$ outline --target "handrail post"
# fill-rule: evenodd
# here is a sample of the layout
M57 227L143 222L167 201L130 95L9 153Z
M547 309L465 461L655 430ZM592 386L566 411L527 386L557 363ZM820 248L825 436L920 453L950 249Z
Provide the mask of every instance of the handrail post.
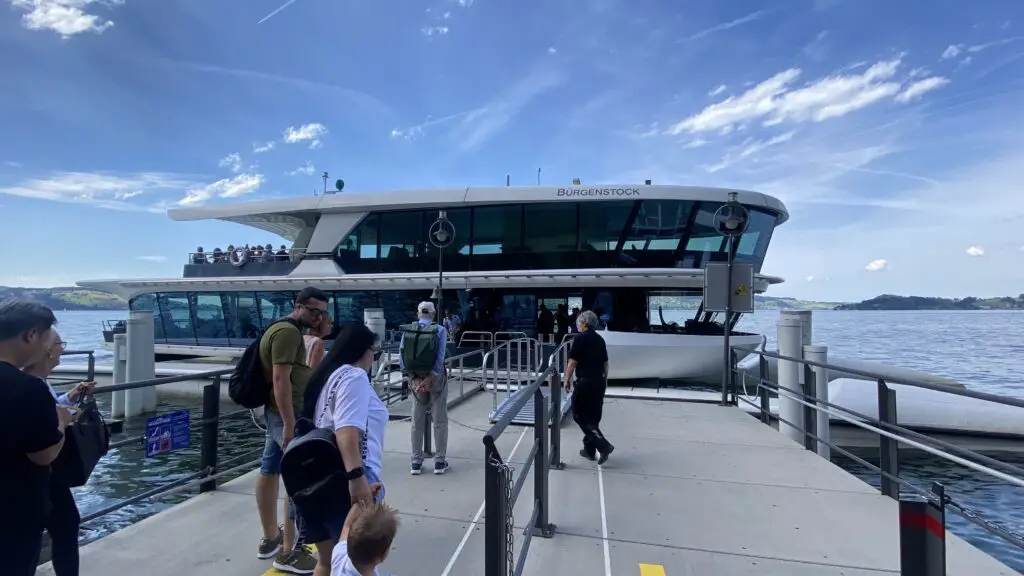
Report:
M804 405L804 448L811 451L817 451L817 432L816 428L817 420L816 408L817 404L816 383L815 373L810 365L804 364L804 379L802 390Z
M769 391L767 386L770 382L770 367L765 355L759 355L759 375L758 394L760 402L760 409L762 424L770 425L771 420Z
M900 495L900 487L894 478L898 477L899 469L899 444L896 440L879 434L881 481L881 493L899 501ZM897 407L895 391L888 386L884 380L880 378L877 382L877 396L879 420L884 423L893 425L897 424ZM889 431L885 425L881 428Z
M200 467L208 472L211 477L217 472L218 460L218 453L219 417L221 377L216 375L213 382L204 386L201 431ZM200 493L216 490L217 479L210 479L201 483L199 487Z
M730 363L729 367L730 371L729 382L729 392L731 396L730 405L734 406L738 406L738 396L737 392L738 388L736 379L740 376L737 369L738 363L738 355L735 348L730 348Z
M506 519L507 496L500 467L500 458L494 445L485 438L485 547L485 576L509 576L506 552L506 540L507 536Z
M549 383L552 411L550 419L550 448L551 452L550 461L550 466L555 469L560 470L565 470L565 463L561 461L561 435L562 417L563 413L562 408L562 386L559 373L555 368L549 367L550 372Z
M916 495L907 495L899 499L899 520L901 576L946 576L946 566L944 490L941 484L936 483L932 486L938 502L932 501Z
M94 351L89 350L87 358L87 381L91 382L95 380L95 360Z
M534 423L535 439L538 447L533 464L534 468L534 497L539 508L533 530L533 535L549 538L553 536L554 525L549 523L549 490L548 475L549 471L548 436L546 428L550 418L547 411L547 400L543 394L542 387L538 386L534 393Z

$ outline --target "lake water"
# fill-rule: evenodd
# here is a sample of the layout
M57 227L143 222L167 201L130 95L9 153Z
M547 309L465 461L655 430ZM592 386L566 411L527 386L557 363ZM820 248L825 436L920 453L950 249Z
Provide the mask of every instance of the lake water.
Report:
M1024 377L1017 362L1024 351L1024 311L910 311L904 312L814 311L813 341L828 346L830 354L903 366L955 379L977 390L1024 398ZM148 460L140 446L117 449L102 461L88 485L77 491L76 497L84 514L198 469L198 430L193 432L193 449ZM1017 532L1024 532L1024 491L934 457L901 455L901 473L925 488L933 481L943 482L950 496ZM110 353L102 349L101 321L127 316L122 312L58 312L60 333L73 349L94 349L98 360L110 360ZM947 510L947 523L952 531L989 552L1018 571L1024 572L1024 552ZM89 540L120 528L175 503L188 495L179 495L130 507L97 520L84 529L83 536ZM221 459L231 458L260 447L263 435L245 418L222 423ZM740 330L765 334L774 349L779 311L770 310L745 316L738 325ZM877 474L842 456L833 455L834 462L877 487ZM665 311L666 320L688 318L693 311ZM199 400L188 406L161 403L160 411L199 406ZM1024 466L1024 457L1008 456L1000 458Z

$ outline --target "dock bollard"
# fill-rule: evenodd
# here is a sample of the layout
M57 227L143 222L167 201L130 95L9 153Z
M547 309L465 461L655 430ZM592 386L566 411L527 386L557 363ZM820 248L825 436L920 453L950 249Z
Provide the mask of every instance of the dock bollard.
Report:
M916 495L909 495L901 498L899 502L900 546L900 554L901 576L946 576L946 566L944 508L940 505Z

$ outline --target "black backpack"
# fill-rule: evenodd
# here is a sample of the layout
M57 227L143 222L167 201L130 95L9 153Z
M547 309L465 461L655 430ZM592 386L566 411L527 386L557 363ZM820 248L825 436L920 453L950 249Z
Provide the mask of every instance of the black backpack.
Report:
M322 522L328 519L347 515L351 504L345 465L341 457L333 429L315 428L314 414L317 398L313 398L311 403L308 393L302 416L298 419L297 430L299 434L286 448L281 459L281 476L287 493L298 509L303 520L307 522ZM327 399L327 405L333 405L336 388Z
M244 408L251 410L265 406L269 402L272 388L272 382L268 381L260 357L259 349L265 329L247 346L234 370L229 377L228 390L229 396L233 402ZM289 317L272 323L271 326L279 322L287 322L299 328L297 322Z

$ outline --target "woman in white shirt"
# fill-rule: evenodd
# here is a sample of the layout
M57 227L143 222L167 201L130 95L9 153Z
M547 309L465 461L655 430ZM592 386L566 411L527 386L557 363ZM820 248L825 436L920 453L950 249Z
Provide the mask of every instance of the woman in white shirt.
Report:
M374 333L363 324L346 323L338 333L330 350L311 375L303 400L307 407L314 404L315 427L333 430L348 479L348 493L339 493L337 502L328 517L310 518L302 514L307 542L315 543L318 553L317 576L330 574L332 551L340 536L351 505L356 502L381 501L384 496L383 485L375 495L369 485L381 482L384 438L388 417L388 410L373 388L368 376L373 362L376 345Z

